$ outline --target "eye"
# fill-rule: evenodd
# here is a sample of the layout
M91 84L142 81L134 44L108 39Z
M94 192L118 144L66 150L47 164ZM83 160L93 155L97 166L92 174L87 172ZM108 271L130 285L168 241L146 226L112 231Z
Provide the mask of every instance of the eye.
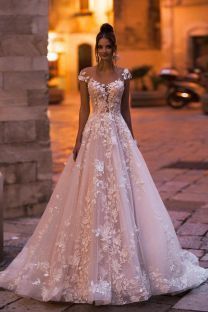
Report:
M111 49L112 48L111 45L107 45L106 48Z
M98 49L102 49L102 45L98 45Z

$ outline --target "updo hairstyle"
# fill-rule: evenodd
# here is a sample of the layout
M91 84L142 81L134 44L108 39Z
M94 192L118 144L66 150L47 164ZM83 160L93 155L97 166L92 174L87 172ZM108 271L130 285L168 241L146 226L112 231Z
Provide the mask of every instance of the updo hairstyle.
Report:
M96 37L95 53L97 61L98 61L99 58L98 53L98 46L100 39L105 38L109 40L112 47L113 52L116 52L117 50L116 38L115 35L113 27L109 24L107 23L105 23L101 25L100 30Z

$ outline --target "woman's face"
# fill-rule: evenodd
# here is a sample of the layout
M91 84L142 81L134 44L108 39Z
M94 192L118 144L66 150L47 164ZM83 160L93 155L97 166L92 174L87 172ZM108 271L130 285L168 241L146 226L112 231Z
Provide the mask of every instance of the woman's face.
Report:
M113 52L113 51L110 41L106 38L101 38L98 43L98 47L97 51L99 56L101 59L102 60L112 60Z

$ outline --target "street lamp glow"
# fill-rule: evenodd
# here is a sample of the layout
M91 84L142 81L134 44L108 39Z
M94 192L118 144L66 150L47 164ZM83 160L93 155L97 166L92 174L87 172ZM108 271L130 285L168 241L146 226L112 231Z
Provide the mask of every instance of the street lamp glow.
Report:
M58 58L58 54L55 52L48 52L47 57L49 62L50 61L53 62L51 61L56 61Z

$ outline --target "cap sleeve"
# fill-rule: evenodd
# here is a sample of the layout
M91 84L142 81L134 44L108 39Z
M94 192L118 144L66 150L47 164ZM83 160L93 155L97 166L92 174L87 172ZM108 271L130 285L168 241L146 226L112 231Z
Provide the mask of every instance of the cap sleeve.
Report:
M132 79L132 75L128 69L126 67L123 71L122 75L124 80Z
M79 74L78 76L78 80L86 82L88 82L89 78L89 77L84 69L82 69Z

